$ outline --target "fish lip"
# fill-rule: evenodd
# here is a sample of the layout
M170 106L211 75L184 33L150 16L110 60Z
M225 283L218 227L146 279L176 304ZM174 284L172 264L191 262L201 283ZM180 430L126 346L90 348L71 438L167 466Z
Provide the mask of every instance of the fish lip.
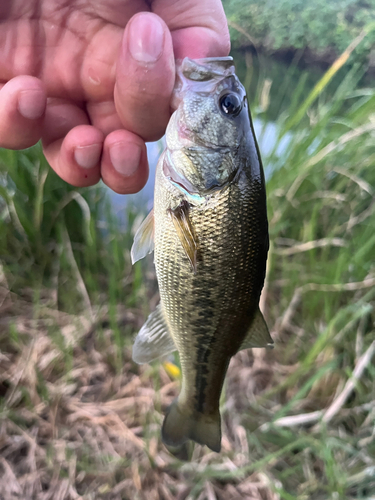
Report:
M194 79L188 77L195 74L196 77L204 78L204 74L211 75L211 79L216 76L219 77L224 77L229 75L227 74L234 74L234 62L232 56L227 56L225 57L212 57L193 59L186 57L183 59L177 60L176 66L177 74L183 74L187 78L194 81Z

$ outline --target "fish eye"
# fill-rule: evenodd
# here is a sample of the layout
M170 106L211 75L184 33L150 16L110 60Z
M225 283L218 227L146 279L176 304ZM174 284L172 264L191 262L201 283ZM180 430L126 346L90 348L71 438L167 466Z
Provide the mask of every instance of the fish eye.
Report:
M237 94L233 93L227 93L222 96L219 101L220 107L224 114L229 115L233 117L238 115L240 112L242 108L242 102Z

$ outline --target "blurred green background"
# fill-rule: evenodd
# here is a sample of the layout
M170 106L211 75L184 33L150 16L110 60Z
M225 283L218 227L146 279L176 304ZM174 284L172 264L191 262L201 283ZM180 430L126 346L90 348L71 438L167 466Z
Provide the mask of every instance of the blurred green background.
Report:
M62 182L47 165L39 145L21 152L0 150L0 436L0 498L207 499L375 499L375 370L374 366L375 244L375 127L374 42L375 0L342 0L308 3L301 0L226 0L224 4L230 25L237 74L246 87L266 173L271 246L262 306L275 342L274 351L242 351L232 360L222 398L223 450L219 455L197 446L191 463L183 464L167 453L159 441L163 411L179 391L178 357L140 367L131 362L131 344L134 335L158 300L152 257L131 267L130 252L134 231L148 210L150 183L144 193L132 198L115 196L102 185L79 190ZM163 146L158 144L149 147L151 158Z

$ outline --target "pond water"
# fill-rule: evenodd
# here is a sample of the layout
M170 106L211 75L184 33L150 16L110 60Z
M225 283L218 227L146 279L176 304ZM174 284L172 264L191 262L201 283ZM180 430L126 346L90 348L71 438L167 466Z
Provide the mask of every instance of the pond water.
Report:
M251 51L232 52L236 68L236 72L246 89L253 118L255 132L263 160L267 157L274 147L277 139L277 128L276 121L279 115L288 109L295 96L299 83L303 82L303 92L307 95L322 75L322 70L316 68L302 69L298 66L298 60L287 62L263 56L256 56ZM110 191L110 197L113 208L121 220L126 222L126 214L131 208L147 213L152 207L155 170L158 159L164 148L164 138L157 142L147 144L150 174L147 184L139 193L132 195L120 195ZM290 134L286 134L278 144L278 153L281 154L286 149L291 138ZM272 174L272 166L263 161L267 179Z

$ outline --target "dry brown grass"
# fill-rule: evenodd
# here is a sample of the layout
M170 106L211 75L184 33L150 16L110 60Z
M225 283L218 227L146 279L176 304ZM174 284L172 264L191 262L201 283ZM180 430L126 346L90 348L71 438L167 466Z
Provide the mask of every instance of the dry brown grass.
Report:
M175 499L196 498L200 500L229 499L277 500L278 496L271 487L273 478L263 473L225 479L225 472L234 471L249 462L249 449L245 430L238 418L228 418L245 399L248 406L257 394L269 386L272 376L267 354L261 353L254 358L250 352L239 353L230 366L223 425L223 452L219 455L197 445L191 463L183 464L167 452L160 441L160 428L164 411L178 392L178 381L172 380L161 364L139 367L131 361L130 348L125 348L123 367L119 374L114 367L114 344L111 331L102 321L92 326L86 317L69 315L48 307L49 297L45 296L36 310L26 292L24 298L11 294L3 281L0 291L0 392L2 399L0 415L0 500L20 499L57 500L80 499ZM121 311L121 322L133 325L134 330L143 322L137 311ZM195 478L208 467L215 471L218 479L201 483L198 493Z

